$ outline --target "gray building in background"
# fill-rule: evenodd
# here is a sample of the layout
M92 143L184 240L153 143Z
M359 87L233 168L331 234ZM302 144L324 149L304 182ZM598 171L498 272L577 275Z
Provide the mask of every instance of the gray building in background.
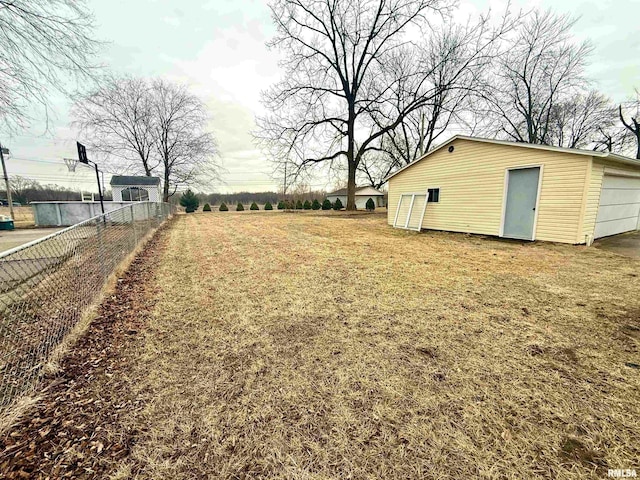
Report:
M162 198L160 190L160 180L158 177L138 176L112 176L110 183L113 194L113 201L143 201L160 202Z
M101 214L100 202L58 201L60 202L31 202L34 215L35 225L39 227L58 226L70 226ZM135 176L113 176L110 183L113 194L113 201L104 202L105 214L134 202L161 202L160 181L159 177Z

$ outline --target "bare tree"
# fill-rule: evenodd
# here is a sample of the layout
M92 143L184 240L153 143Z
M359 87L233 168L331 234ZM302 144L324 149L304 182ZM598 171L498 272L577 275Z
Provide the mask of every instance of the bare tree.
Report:
M215 136L209 131L209 120L207 108L200 99L188 91L187 87L162 80L147 81L143 79L128 78L120 79L110 78L101 88L78 100L72 111L76 118L73 124L79 126L93 149L104 154L106 161L112 164L114 170L144 174L148 176L157 175L163 179L163 198L166 202L178 189L197 185L217 177L220 166L217 161Z
M566 100L556 104L551 111L547 137L547 143L551 145L570 148L583 148L601 139L602 133L609 130L615 122L615 116L614 109L607 97L595 91L591 91L586 94L577 94Z
M100 152L109 157L114 156L122 159L121 166L136 173L143 173L148 176L159 164L152 155L155 151L155 133L153 111L153 96L149 82L136 78L120 78L110 77L101 82L101 87L76 101L72 110L72 115L76 120L72 123L78 127L92 150Z
M421 23L427 13L450 7L442 0L361 0L351 1L327 0L277 0L270 6L277 33L270 45L280 49L284 54L285 79L273 88L266 96L266 104L275 114L260 120L262 138L277 139L278 154L294 167L290 175L297 175L308 167L326 162L334 163L344 158L347 164L348 190L347 210L355 209L356 171L362 156L376 147L378 139L385 134L380 131L368 133L368 120L360 121L367 109L382 105L388 92L378 81L384 70L381 66L403 47L403 36L409 27Z
M636 157L634 158L640 159L640 92L637 88L635 91L636 97L634 101L627 102L624 106L625 109L631 112L629 115L629 121L625 120L625 116L623 110L623 104L620 105L618 111L620 120L626 129L634 138L636 145Z
M367 182L377 188L383 184L386 177L395 170L412 162L432 148L435 142L453 126L470 132L473 130L468 121L469 116L474 114L473 99L482 94L486 87L481 73L497 55L496 42L499 36L508 30L506 22L497 30L488 30L488 18L481 18L478 23L464 26L446 23L443 28L434 30L424 43L418 47L421 57L418 62L423 65L426 76L423 81L431 87L430 96L423 106L405 115L399 125L385 135L379 145L379 149L363 156L358 169ZM396 108L402 109L409 87L396 90L397 98L393 101ZM396 110L393 114L400 115L400 111Z
M155 138L155 148L162 167L163 175L163 198L166 202L180 186L193 185L216 177L219 166L216 162L216 143L212 133L208 131L208 112L203 102L196 96L188 92L186 86L173 84L162 80L155 80L152 85Z
M46 114L49 109L49 92L53 89L67 93L65 87L71 79L86 79L92 76L95 67L91 60L99 44L90 36L93 29L93 18L82 0L0 0L0 125L10 132L26 127L33 118L30 112L36 107L44 108Z
M593 140L592 149L595 151L602 151L618 153L624 155L628 154L630 149L629 147L631 143L635 143L635 137L632 139L629 131L625 127L620 124L617 111L614 111L612 121L606 123L598 128ZM632 147L635 149L635 145Z
M12 175L10 181L11 188L13 200L19 202L23 204L27 204L30 200L29 196L29 192L35 189L38 185L37 181L22 176L16 175Z
M439 92L429 80L433 67L425 61L424 49L406 39L411 32L418 38L431 30L430 21L448 14L455 2L448 0L276 0L270 5L277 32L270 45L283 53L284 80L276 85L263 97L272 114L259 119L259 137L272 158L289 166L290 174L297 175L306 170L324 164L334 165L346 161L348 199L347 210L355 209L356 175L363 157L369 153L382 150L383 137L397 129L408 115L426 106Z
M570 30L576 21L567 15L557 16L550 11L542 12L536 10L531 13L515 32L515 37L510 40L511 44L502 57L497 72L490 72L495 76L492 89L487 97L493 119L499 126L494 133L521 142L544 144L551 142L549 136L552 125L553 114L557 105L582 89L585 84L583 70L592 48L588 41L577 45L571 37Z
M35 180L16 175L11 177L11 185L13 196L13 200L25 204L34 201L77 201L81 200L79 191L58 185L42 185ZM0 192L0 197L6 198L6 192L3 188Z

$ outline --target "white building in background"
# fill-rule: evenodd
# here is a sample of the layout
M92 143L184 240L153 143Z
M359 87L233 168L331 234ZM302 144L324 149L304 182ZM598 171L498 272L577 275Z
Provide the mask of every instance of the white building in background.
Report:
M385 206L384 193L370 186L365 186L363 187L356 187L355 198L356 208L361 209L365 209L367 200L370 198L374 201L376 208ZM339 198L343 206L346 207L347 201L347 189L343 188L327 194L327 198L333 203Z
M138 176L113 176L110 181L113 197L113 201L141 201L162 202L162 197L160 187L160 180L158 177Z

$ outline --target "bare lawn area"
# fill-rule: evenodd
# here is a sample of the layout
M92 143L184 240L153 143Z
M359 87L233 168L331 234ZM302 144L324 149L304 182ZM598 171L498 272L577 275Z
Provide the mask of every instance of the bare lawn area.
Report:
M158 238L122 284L78 347L86 349L82 355L73 353L36 409L5 436L0 447L0 476L106 476L112 478L280 478L284 479L379 478L604 478L609 468L640 468L640 428L640 262L592 248L515 242L438 232L416 233L390 229L381 215L346 216L293 213L246 215L231 213L180 215Z
M35 226L34 219L33 210L31 206L22 206L13 208L14 214L14 224L16 228L27 228ZM0 206L0 215L10 216L10 211L9 207Z

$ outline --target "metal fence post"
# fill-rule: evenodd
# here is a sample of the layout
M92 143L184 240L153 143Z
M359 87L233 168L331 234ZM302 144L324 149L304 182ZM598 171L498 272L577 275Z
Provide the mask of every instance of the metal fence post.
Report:
M103 214L103 216L98 217L98 221L96 221L97 237L97 251L98 261L102 278L106 278L105 267L105 262L106 258L105 251L103 227L106 229L106 218Z
M138 240L137 239L137 235L135 223L134 204L130 205L131 217L131 222L133 230L134 246L137 245Z

